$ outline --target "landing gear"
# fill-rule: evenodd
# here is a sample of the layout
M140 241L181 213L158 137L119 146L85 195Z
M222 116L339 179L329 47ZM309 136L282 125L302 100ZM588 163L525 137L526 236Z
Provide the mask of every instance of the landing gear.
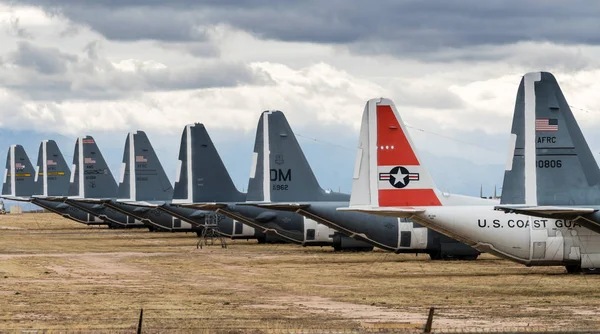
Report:
M573 274L582 273L582 269L580 265L566 265L565 267L567 271L568 274Z
M429 255L431 260L442 260L442 254L440 250L436 250L429 253Z
M456 255L454 256L442 253L441 250L437 250L429 253L430 259L433 260L456 260L469 261L473 261L477 259L479 255Z
M581 268L581 265L566 265L565 267L567 271L568 274L600 274L600 268Z

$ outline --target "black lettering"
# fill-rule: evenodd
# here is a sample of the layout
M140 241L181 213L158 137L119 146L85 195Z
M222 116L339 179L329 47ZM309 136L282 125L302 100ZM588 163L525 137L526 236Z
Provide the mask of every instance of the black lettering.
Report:
M282 182L286 181L290 181L292 180L291 169L287 169L285 172L280 169L271 169L270 172L270 181L278 181Z
M279 170L279 174L280 180L285 181L291 181L291 169L288 169L286 173L284 175L281 170Z
M563 221L561 220L556 220L555 222L555 226L558 228L562 228L563 226Z
M537 163L537 167L540 168L562 168L562 161L560 160L538 160Z
M509 219L507 223L508 227L513 228L515 227L515 221L511 219L510 221Z
M478 219L478 226L481 228L485 228L487 225L486 219Z
M556 143L556 137L538 137L537 142L538 144L545 143Z
M498 228L502 225L500 225L500 221L496 219L494 221L493 219L493 224L494 228Z

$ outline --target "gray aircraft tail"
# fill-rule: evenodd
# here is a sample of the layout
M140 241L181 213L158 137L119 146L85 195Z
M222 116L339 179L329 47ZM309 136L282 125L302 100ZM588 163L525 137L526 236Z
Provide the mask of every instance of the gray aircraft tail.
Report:
M591 151L555 78L552 74L544 72L527 73L521 81L517 96L511 133L510 147L512 151L507 162L502 193L501 204L523 204L529 206L545 206L560 205L565 206L600 205L600 171Z
M123 164L118 192L118 199L132 201L171 201L173 197L173 188L146 134L142 130L135 133L129 133L126 140L123 158Z
M231 202L245 202L245 194L238 191L231 178L204 125L197 123L185 127L182 135L179 156L179 166L174 187L173 198L173 203Z
M248 189L247 201L282 202L307 201L349 201L349 195L337 193L329 193L321 188L284 114L280 111L266 111L261 114L257 129L252 166Z
M94 138L90 136L80 137L76 141L73 158L73 167L69 192L69 196L99 199L114 198L117 194L117 184Z
M37 172L35 180L38 185L38 190L41 190L40 195L45 196L66 196L68 193L71 172L58 146L54 140L45 140L40 144L37 165Z
M35 194L39 194L39 187L35 182L35 178L36 172L27 155L24 149L21 145L11 145L8 150L3 188L2 189L2 195L8 197L19 197L28 198Z

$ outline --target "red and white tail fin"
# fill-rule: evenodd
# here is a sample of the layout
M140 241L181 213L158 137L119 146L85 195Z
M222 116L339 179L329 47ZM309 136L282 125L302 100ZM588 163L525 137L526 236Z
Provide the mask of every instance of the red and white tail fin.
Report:
M425 167L421 163L405 125L402 121L393 102L385 97L367 101L363 115L356 161L350 206L388 207L393 206L403 207L412 206L440 206L441 202L433 180Z

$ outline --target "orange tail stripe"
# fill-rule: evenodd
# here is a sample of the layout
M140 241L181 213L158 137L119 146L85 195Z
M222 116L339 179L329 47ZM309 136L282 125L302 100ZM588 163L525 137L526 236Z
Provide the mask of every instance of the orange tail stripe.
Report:
M379 206L383 207L390 206L441 206L441 203L433 190L434 189L382 189L378 191L379 197Z
M377 162L379 166L408 165L420 165L416 157L392 109L389 105L377 106L377 145L378 155Z

